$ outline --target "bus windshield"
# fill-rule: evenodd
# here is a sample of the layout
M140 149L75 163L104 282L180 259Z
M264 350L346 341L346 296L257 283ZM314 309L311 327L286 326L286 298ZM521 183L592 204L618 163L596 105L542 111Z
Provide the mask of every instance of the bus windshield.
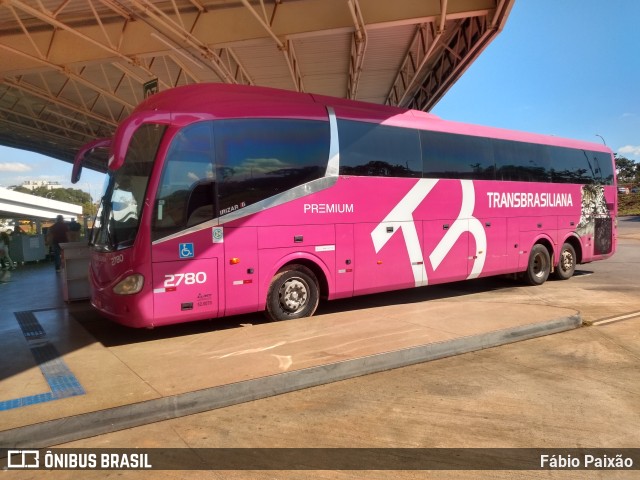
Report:
M109 172L106 179L103 194L97 214L91 239L91 244L101 250L112 251L132 246L136 237L144 203L144 197L158 148L166 127L154 124L143 124L134 134L131 140L123 166L117 170Z

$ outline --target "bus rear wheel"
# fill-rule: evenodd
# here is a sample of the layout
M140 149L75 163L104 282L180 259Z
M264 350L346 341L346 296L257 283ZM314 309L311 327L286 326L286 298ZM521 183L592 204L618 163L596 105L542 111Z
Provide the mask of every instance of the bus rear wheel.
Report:
M319 304L319 287L317 278L312 271L301 265L290 265L279 271L274 277L268 290L266 309L266 315L271 321L290 320L312 316Z
M576 253L574 247L568 243L564 243L560 252L558 265L554 273L554 278L561 280L566 280L572 277L575 271L576 265Z
M529 258L528 267L525 273L525 279L528 284L535 286L543 284L547 280L550 273L551 267L550 255L546 247L540 244L535 244L532 249Z

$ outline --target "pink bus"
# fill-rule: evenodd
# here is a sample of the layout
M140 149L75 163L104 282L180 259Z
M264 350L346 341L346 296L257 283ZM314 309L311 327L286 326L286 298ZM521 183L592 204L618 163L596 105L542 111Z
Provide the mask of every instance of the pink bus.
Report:
M90 242L92 253L90 272L93 306L109 319L133 327L149 327L261 311L274 321L312 316L321 298L332 299L503 274L519 274L531 285L541 285L551 274L562 280L571 277L577 264L608 258L616 251L616 181L612 151L599 144L450 122L427 113L315 95L236 85L198 84L165 91L148 98L119 126L113 139L95 140L78 153L73 177L77 181L85 154L98 147L110 147L107 180Z

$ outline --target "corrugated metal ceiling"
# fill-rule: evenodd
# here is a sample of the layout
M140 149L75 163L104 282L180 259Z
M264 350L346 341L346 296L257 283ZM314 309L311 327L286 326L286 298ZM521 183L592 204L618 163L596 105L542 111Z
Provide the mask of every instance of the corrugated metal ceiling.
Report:
M194 82L229 82L267 86L429 110L501 29L515 0L314 0L2 0L0 8L0 144L26 149L70 161L81 145L97 137L111 136L116 126L143 98L142 84L156 77L161 90Z

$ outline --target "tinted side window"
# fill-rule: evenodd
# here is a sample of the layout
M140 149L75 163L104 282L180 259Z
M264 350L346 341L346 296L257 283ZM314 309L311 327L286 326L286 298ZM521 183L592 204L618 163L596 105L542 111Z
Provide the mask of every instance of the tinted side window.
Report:
M329 152L329 122L306 120L276 119L235 119L217 121L214 128L219 199L218 215L223 215L324 176L326 172Z
M552 182L557 183L568 183L589 184L593 182L595 166L590 165L588 153L582 150L558 147L550 147L551 159L551 170Z
M493 180L495 171L493 156L490 142L487 138L471 136L428 131L421 131L421 138L422 142L424 178L431 178L482 179Z
M493 140L494 154L496 165L496 179L506 181L545 182L551 182L550 174L549 147L542 145L511 141L501 140Z
M167 155L156 197L152 227L154 239L169 235L196 224L213 218L215 194L215 186L213 165L212 122L203 122L184 127L173 139Z
M373 123L338 120L338 125L340 149L340 175L400 177L421 177L421 160L419 134L417 130L382 125Z
M599 184L608 185L613 185L614 178L613 161L610 154L602 152L587 152L591 162L594 167L595 177L595 182Z

